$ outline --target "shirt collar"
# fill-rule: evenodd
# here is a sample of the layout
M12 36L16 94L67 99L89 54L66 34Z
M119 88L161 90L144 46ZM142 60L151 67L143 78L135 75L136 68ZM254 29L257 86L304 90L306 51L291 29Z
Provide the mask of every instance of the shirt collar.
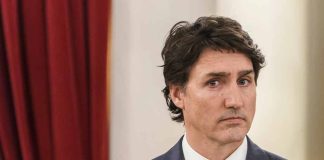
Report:
M225 159L228 160L245 160L246 158L248 146L247 142L247 138L245 137L242 144L227 158Z
M183 152L185 160L208 160L208 159L204 157L194 150L189 144L187 140L186 135L183 137L182 146ZM242 144L225 160L245 160L246 158L248 145L247 147L247 138L245 137Z
M185 160L208 160L208 159L204 157L194 150L188 143L186 136L186 134L185 134L182 141L182 147Z

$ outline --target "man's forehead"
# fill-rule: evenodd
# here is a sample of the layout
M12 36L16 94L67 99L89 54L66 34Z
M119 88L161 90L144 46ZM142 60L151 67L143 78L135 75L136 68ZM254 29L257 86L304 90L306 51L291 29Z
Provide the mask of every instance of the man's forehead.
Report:
M201 55L197 61L193 66L192 68L193 72L203 72L206 74L215 72L216 73L217 73L238 74L242 72L250 71L252 70L253 72L253 67L252 62L247 56L242 53L226 53L213 50L205 50Z
M215 62L221 62L225 60L229 59L232 61L243 61L249 60L247 61L251 62L251 59L244 54L245 53L240 52L216 50L211 49L207 48L208 49L204 49L202 53L200 55L197 61L198 64L200 62L198 61Z
M213 77L220 76L224 77L233 75L234 74L241 76L252 74L254 75L254 70L252 69L244 69L246 70L242 70L235 72L225 72L223 71L219 72L215 71L213 72L209 72L205 73L206 76Z

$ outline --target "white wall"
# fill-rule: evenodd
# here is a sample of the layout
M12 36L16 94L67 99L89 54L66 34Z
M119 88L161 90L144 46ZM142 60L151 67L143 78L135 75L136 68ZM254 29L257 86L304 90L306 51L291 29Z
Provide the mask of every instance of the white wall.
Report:
M196 0L165 0L161 1L141 0L114 0L113 3L112 68L111 109L111 143L110 160L132 160L151 159L165 152L174 145L183 133L183 125L171 121L161 90L165 87L162 73L162 69L156 66L162 65L162 61L160 53L169 30L175 23L181 20L194 21L198 16L211 15L214 11L215 4L213 0L205 0L204 2Z
M307 86L308 102L306 107L307 109L307 124L307 159L316 160L322 160L324 156L323 147L324 149L324 124L323 126L324 118L324 79L324 34L323 30L324 26L324 20L322 15L324 14L324 0L308 0L308 25L309 34L308 43L309 47L307 57L308 63Z
M308 0L284 0L280 1L264 0L165 0L161 1L139 0L113 0L112 72L111 105L111 143L110 160L127 160L150 159L168 150L178 139L183 133L182 125L171 121L161 90L164 86L162 69L157 66L162 64L160 53L167 34L172 25L181 20L194 21L198 16L215 15L220 15L232 17L240 22L266 55L267 65L261 72L258 87L257 110L253 125L249 135L255 142L263 148L293 160L319 159L324 156L320 148L324 148L323 125L320 125L323 120L324 107L323 90L316 90L321 82L320 88L324 88L323 82L324 78L321 68L324 61L322 40L324 36L317 35L321 32L320 26L324 26L323 19L318 24L316 18L310 22L309 18L320 13L318 3L309 4ZM307 13L317 7L317 12ZM308 105L316 105L310 110ZM309 82L314 82L310 87Z

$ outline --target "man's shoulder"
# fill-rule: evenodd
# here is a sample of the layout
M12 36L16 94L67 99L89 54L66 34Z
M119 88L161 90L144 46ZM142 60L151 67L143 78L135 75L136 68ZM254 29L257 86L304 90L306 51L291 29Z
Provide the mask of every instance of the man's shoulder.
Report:
M248 150L246 160L285 160L285 158L283 158L280 156L265 150L261 149L261 148L251 141L249 137L247 137L248 141Z
M182 143L183 135L176 144L169 150L165 153L153 159L154 160L184 160L184 158L182 148Z

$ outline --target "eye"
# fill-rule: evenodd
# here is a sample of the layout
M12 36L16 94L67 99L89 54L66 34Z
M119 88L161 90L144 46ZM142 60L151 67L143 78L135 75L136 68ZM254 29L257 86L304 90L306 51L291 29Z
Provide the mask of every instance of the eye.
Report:
M248 86L250 82L250 80L246 79L242 79L238 80L238 85L241 86Z
M214 88L220 85L220 81L218 80L210 80L212 81L208 81L208 85L209 87Z

